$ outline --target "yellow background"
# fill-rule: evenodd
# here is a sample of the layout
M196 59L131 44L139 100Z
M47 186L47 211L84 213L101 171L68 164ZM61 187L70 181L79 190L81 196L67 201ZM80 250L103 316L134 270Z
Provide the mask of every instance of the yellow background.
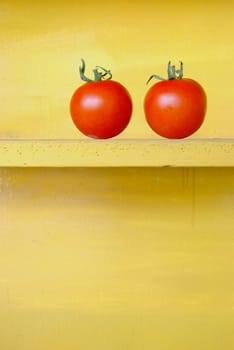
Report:
M233 255L234 202L233 169L208 169L128 168L90 169L86 168L66 169L5 169L1 169L0 238L0 341L2 350L63 350L124 349L139 350L143 349L182 350L234 350L233 319L234 274Z
M0 168L0 350L7 350L121 350L221 350L233 350L234 309L233 258L234 208L234 172L232 168L64 168L54 168L53 157L48 157L51 168ZM72 124L68 109L70 96L80 83L78 72L81 57L86 59L90 75L94 65L101 65L111 69L115 80L122 82L130 91L135 106L131 124L119 138L137 139L157 138L145 124L142 106L143 98L148 88L145 83L151 73L166 74L167 61L184 61L185 76L198 80L207 91L208 107L206 122L192 138L233 138L233 83L233 14L234 6L232 1L85 1L32 1L2 0L0 6L0 138L11 140L15 138L50 139L85 139ZM30 150L35 153L38 148L28 146L25 152L30 162ZM196 148L191 145L190 159L197 159ZM14 145L17 161L23 146L19 141L19 149ZM95 151L94 145L86 153ZM38 149L43 154L43 143Z
M170 59L176 65L181 59L184 63L184 76L198 80L206 91L208 98L208 109L205 123L193 137L203 138L218 137L234 137L232 109L233 103L234 51L233 44L234 22L234 1L159 1L147 0L125 1L121 0L105 1L70 1L53 1L1 0L0 10L0 138L7 138L84 138L73 125L69 113L69 103L71 95L80 84L78 69L82 56L87 62L87 73L92 73L92 68L97 64L112 70L113 78L127 87L133 98L134 110L131 123L128 128L120 137L125 138L158 138L145 123L142 104L147 88L146 81L151 74L166 75L167 64Z

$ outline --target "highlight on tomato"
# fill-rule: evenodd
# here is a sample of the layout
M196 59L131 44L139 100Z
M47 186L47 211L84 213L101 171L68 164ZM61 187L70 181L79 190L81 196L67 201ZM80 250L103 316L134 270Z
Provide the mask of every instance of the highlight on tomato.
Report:
M79 67L80 77L85 83L77 88L70 100L70 112L73 122L80 132L87 136L92 138L103 139L111 138L117 136L126 128L130 121L133 108L131 97L126 88L118 82L111 80L112 76L111 71L97 65L93 70L94 80L90 79L85 76L85 63L82 58L80 69Z
M153 78L159 79L160 81L154 84L148 91L145 96L144 103L144 111L147 123L155 133L163 137L171 139L179 139L188 137L197 131L203 123L205 117L207 106L207 99L205 91L199 83L192 79L187 78L183 78L183 63L180 61L180 68L176 69L169 60L168 67L168 79L165 79L157 75L153 75L148 79L147 83Z

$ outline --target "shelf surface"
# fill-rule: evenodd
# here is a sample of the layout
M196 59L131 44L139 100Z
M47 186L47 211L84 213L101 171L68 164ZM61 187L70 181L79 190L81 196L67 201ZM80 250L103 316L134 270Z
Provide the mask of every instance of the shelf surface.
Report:
M95 140L91 139L85 140L67 140L12 139L8 140L0 140L0 167L115 167L121 167L144 166L149 167L178 166L234 166L234 139L197 139L175 140L161 140L129 139Z

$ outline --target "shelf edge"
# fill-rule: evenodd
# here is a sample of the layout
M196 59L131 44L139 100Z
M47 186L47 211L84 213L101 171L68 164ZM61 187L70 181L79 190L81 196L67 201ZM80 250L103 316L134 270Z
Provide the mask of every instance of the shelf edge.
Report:
M0 140L0 166L3 167L119 167L136 167L140 166L151 167L206 167L234 166L234 139L208 139L170 140L109 140L34 140L25 139L23 140L12 139L10 140Z

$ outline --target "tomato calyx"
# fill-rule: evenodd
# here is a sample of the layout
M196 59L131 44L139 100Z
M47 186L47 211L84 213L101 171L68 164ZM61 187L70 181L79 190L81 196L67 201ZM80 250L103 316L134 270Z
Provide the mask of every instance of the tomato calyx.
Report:
M88 78L85 74L85 63L84 59L81 59L81 64L79 68L80 77L83 81L88 82L95 82L103 80L109 80L112 78L112 74L111 71L104 68L100 66L95 66L95 68L93 70L94 75L94 79L92 79Z
M183 62L180 61L180 68L178 69L176 69L175 65L171 65L171 61L169 61L167 69L168 77L167 79L164 78L158 75L152 74L154 75L151 75L146 84L147 84L154 78L160 80L178 80L182 79L183 75Z

